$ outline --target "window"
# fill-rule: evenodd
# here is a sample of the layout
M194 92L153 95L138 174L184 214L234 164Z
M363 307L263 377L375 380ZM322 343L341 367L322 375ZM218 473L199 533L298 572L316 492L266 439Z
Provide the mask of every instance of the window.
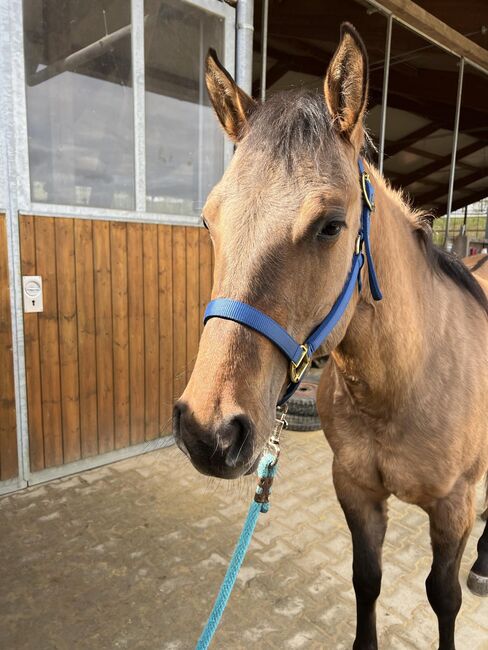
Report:
M131 74L131 45L130 0L24 0L24 39L28 140L31 193L31 201L121 209L134 209L134 147L133 96Z
M224 31L224 19L180 0L145 0L145 96L146 118L146 209L150 212L189 215L198 215L209 191L222 174L224 167L224 137L210 106L204 82L204 62L209 46L215 49L223 61Z

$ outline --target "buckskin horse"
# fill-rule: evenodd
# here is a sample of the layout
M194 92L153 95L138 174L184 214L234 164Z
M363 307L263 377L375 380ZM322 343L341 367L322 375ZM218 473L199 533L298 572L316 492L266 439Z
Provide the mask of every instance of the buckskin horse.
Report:
M488 305L486 280L477 280L460 261L433 245L430 218L410 208L400 193L393 190L370 162L364 162L377 199L371 222L371 258L362 270L362 290L356 289L345 311L320 351L331 356L323 372L318 392L318 408L324 432L333 451L333 482L353 540L353 580L357 604L356 650L377 649L375 606L381 583L381 551L387 524L387 501L391 494L424 510L429 518L434 562L426 582L427 597L438 618L440 650L453 650L455 622L462 598L458 575L461 557L475 517L475 486L488 470ZM326 72L323 93L295 90L277 94L259 104L238 87L210 50L206 64L206 84L216 116L237 147L231 163L208 198L202 216L214 243L215 269L212 296L239 300L273 319L296 339L303 340L333 307L349 275L360 221L362 197L357 164L364 156L366 134L363 126L368 92L368 63L364 44L353 27L346 23L341 29L341 40ZM174 432L178 444L201 473L229 479L252 472L274 424L275 406L288 383L288 363L281 351L265 336L234 320L213 317L205 326L192 376L174 411ZM488 592L488 523L478 545L478 557L470 575L471 587L480 594ZM367 270L373 259L384 299L374 302Z

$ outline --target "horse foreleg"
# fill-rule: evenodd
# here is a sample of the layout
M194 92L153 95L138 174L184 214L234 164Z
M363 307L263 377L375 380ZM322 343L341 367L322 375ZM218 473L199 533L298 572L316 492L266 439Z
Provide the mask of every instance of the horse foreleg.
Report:
M382 573L381 564L381 553L387 525L387 517L386 498L377 497L354 484L350 476L343 471L335 460L333 470L334 484L338 499L343 510L351 533L353 545L353 583L356 596L357 617L356 636L352 650L376 650L378 646L377 641L375 604L380 593Z
M480 596L488 596L488 520L487 522L482 535L478 542L477 549L478 556L476 561L471 569L468 579L468 586L473 593Z
M430 520L430 530L433 553L433 559L431 571L426 581L427 596L432 607L438 618L439 634L439 650L455 650L455 621L462 602L462 593L459 581L459 566L469 533L472 527L474 519L474 487L464 482L457 485L448 497L436 501L432 507L427 508Z

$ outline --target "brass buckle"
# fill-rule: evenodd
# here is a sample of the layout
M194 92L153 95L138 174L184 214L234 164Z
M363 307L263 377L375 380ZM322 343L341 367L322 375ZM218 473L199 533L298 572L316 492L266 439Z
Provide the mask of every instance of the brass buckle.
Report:
M304 374L307 370L311 364L311 359L308 355L309 351L308 346L304 344L301 344L302 353L299 359L296 363L291 361L289 370L290 378L293 383L297 383L300 382Z
M355 244L355 254L358 255L360 254L362 249L363 241L361 234L358 234Z
M361 176L361 183L363 195L365 201L370 211L374 211L375 207L374 201L371 201L368 195L366 184L368 182L370 182L370 178L368 173L367 172L363 172Z

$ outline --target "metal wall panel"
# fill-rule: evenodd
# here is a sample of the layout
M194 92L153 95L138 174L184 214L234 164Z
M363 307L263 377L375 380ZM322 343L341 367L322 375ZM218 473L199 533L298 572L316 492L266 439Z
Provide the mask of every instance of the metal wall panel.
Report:
M8 258L7 235L5 219L5 215L0 215L0 370L0 481L13 479L18 476L18 466L16 424L15 395L12 346L12 325L10 303L10 289L8 269Z

